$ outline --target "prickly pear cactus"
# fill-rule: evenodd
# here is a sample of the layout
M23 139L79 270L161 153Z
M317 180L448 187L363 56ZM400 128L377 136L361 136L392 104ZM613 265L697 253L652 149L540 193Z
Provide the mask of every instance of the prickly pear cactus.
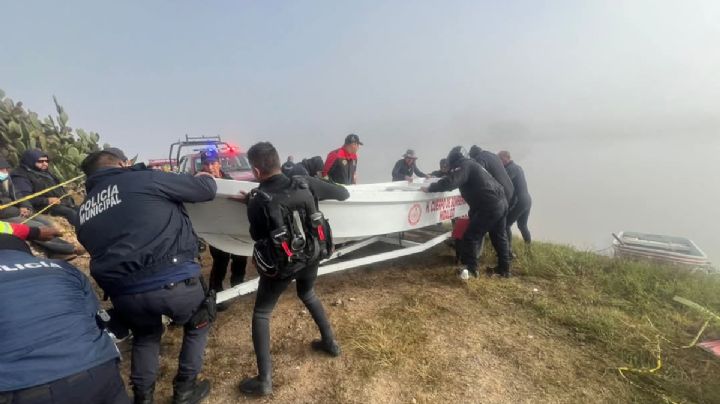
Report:
M69 116L63 108L53 96L57 116L48 116L41 119L37 113L25 109L21 102L14 102L0 89L0 151L14 167L18 165L20 156L26 149L38 148L46 152L52 160L51 171L61 179L69 179L81 174L80 163L90 152L98 150L99 134L92 132L86 132L81 129L73 129L68 126Z

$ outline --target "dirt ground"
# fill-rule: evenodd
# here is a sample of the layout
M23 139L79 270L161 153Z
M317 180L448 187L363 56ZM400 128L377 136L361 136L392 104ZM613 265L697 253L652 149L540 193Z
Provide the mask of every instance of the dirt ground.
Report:
M530 295L543 292L544 285L529 285L521 278L503 280L483 278L464 283L455 278L450 251L445 247L439 247L420 255L320 277L316 289L329 314L343 352L340 358L331 358L310 350L310 342L319 335L313 321L295 294L293 284L284 294L274 312L271 325L274 374L274 394L267 398L247 398L239 393L238 384L244 377L257 374L250 332L250 323L254 294L238 298L228 310L220 314L209 338L203 375L213 382L209 403L262 402L291 403L421 403L454 402L468 403L579 402L633 402L633 392L598 356L567 336L565 331L542 324L521 304ZM181 340L181 329L171 327L163 338L160 375L155 402L169 403ZM125 348L123 370L125 377L129 372L129 353ZM211 260L206 256L203 261L204 271L208 271ZM74 264L85 267L87 259L80 257Z

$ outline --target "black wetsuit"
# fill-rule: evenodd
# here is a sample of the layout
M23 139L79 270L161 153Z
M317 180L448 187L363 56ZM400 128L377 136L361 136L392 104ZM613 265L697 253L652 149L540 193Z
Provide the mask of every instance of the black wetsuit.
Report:
M506 226L506 217L508 210L508 205L503 188L491 175L474 160L463 158L447 175L429 186L429 192L436 192L449 191L459 187L462 196L469 205L469 224L460 243L458 244L461 262L467 266L468 270L477 274L477 254L485 234L489 233L493 245L498 255L498 272L503 273L509 273L509 253Z
M333 332L322 305L314 291L314 283L317 276L318 266L317 262L285 279L269 278L261 274L253 313L252 326L252 336L258 367L258 379L264 382L270 382L272 373L272 368L270 354L270 331L269 324L272 311L282 293L294 279L297 284L297 294L304 304L318 326L323 341L330 341L334 340ZM255 241L269 237L270 231L269 224L261 203L251 199L248 205L248 216L250 224L250 234ZM343 187L318 179L310 177L305 177L312 192L318 200L332 199L339 200L346 200L349 196L348 191ZM262 182L258 188L269 195L282 192L291 186L291 180L283 174L278 174Z
M513 183L515 191L515 200L508 214L507 221L507 231L509 244L512 242L511 226L516 222L524 240L527 244L531 242L531 235L527 225L531 208L532 202L528 189L523 169L512 161L511 161L504 167Z

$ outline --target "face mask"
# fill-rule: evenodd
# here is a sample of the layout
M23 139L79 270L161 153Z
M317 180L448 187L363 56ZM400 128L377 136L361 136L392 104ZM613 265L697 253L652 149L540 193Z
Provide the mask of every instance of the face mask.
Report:
M8 178L9 174L10 173L0 173L0 182L4 181Z

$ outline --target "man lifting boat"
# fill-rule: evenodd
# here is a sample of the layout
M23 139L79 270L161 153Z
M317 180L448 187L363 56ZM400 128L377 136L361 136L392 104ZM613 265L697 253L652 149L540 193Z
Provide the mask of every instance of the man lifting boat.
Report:
M81 168L87 176L86 186L87 196L80 209L80 223L78 239L91 255L90 267L91 275L112 301L115 311L128 325L134 336L132 351L131 374L135 403L152 403L159 364L160 343L163 332L162 315L169 316L176 324L185 326L177 373L173 382L173 404L197 404L209 394L210 384L208 380L199 381L197 377L201 370L210 325L215 315L215 302L213 293L208 294L200 277L200 267L196 260L198 253L198 241L182 203L204 202L214 199L217 185L211 174L199 173L194 177L184 174L167 173L146 168L143 163L128 168L126 155L118 150L105 150L91 153L83 162Z
M230 286L233 287L243 282L245 277L247 257L232 254L216 248L211 245L209 248L213 263L209 279L209 287L217 293L223 291L223 284L228 268L228 264L230 267ZM208 149L200 153L201 166L201 171L211 174L214 178L227 179L233 179L229 175L222 170L217 150ZM229 308L229 302L216 305L219 311Z
M418 158L414 150L408 149L401 159L397 161L392 170L392 181L410 181L414 175L421 178L427 178L428 176L419 169L416 163Z
M531 197L529 193L523 169L513 161L508 151L500 151L498 155L504 165L507 172L513 184L515 192L514 195L514 200L509 211L506 224L509 244L511 251L512 239L511 226L516 222L525 243L530 245L531 241L531 235L528 226L528 221L532 203Z
M473 160L465 157L461 147L457 146L450 151L447 158L450 169L449 174L434 183L422 188L426 192L444 192L459 188L462 196L470 207L468 227L458 245L460 254L460 259L464 267L460 269L458 274L462 279L466 279L470 276L478 277L478 265L477 252L486 233L490 233L490 237L498 257L498 265L494 268L488 268L487 273L490 277L494 274L503 277L510 277L510 260L508 246L506 226L506 217L508 210L508 205L503 188L480 164Z
M363 144L357 134L350 134L346 136L344 144L341 148L331 151L327 156L322 173L323 177L328 179L338 184L345 185L349 185L356 184L357 153Z
M252 338L257 360L258 375L244 380L239 387L242 392L249 395L269 395L272 391L272 367L270 355L270 330L269 325L271 314L282 292L295 280L297 287L297 293L318 326L322 338L312 342L312 348L326 353L331 356L339 356L340 350L322 304L315 294L314 287L320 260L329 256L333 252L330 226L317 206L317 201L326 199L345 200L350 196L345 188L316 178L296 176L291 179L282 174L279 156L273 145L265 141L252 145L247 154L254 174L260 184L249 196L243 195L248 204L247 212L250 225L250 234L255 243L253 257L260 276L252 320Z
M489 151L482 149L476 145L474 145L470 148L469 157L477 162L486 170L491 174L494 179L502 185L508 205L512 207L512 203L514 196L514 186L500 158L495 154Z

